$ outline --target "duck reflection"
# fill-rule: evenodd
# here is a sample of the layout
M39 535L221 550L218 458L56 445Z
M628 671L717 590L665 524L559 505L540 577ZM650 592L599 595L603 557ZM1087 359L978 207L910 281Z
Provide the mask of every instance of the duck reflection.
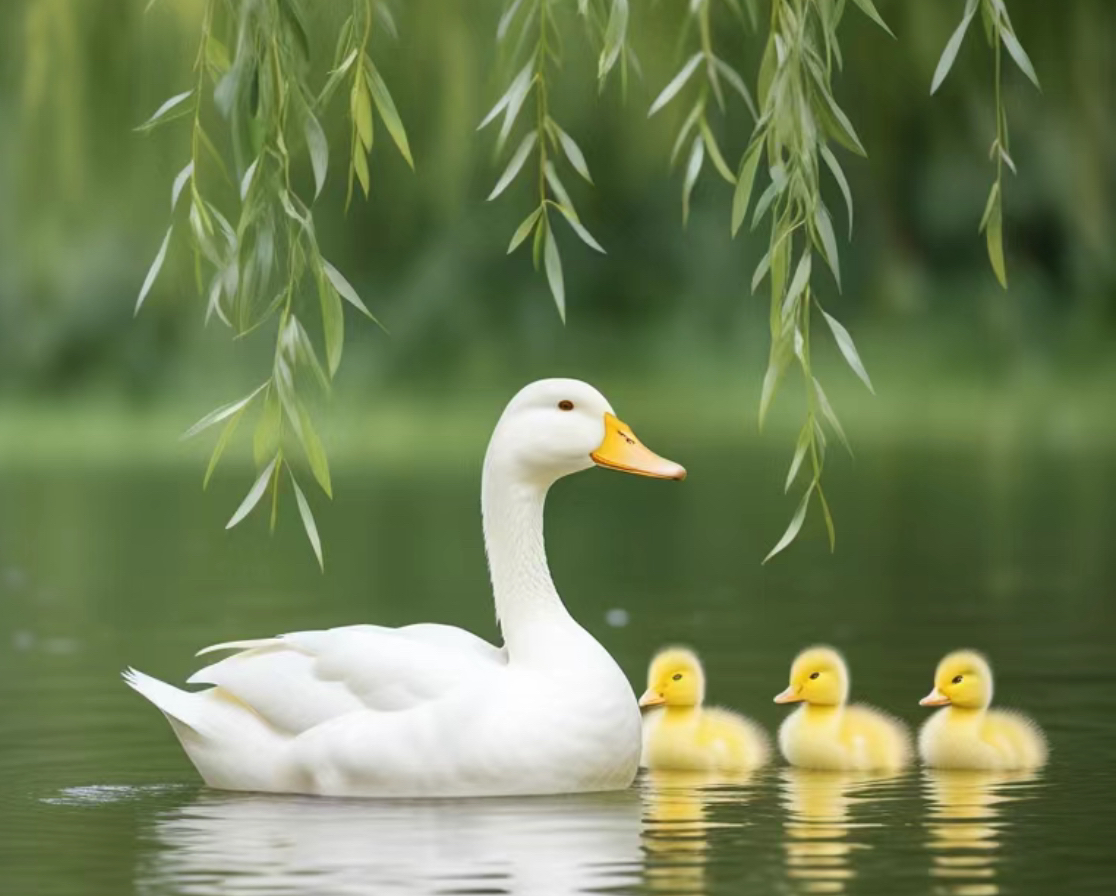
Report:
M738 806L748 800L748 787L753 781L750 773L729 774L706 772L646 771L641 788L644 798L644 846L647 856L645 886L652 891L676 894L703 893L707 890L705 874L710 832L715 827L733 826L727 822L713 822L709 817L709 808L721 802Z
M929 801L928 845L932 855L931 874L939 883L938 892L955 896L996 896L1001 890L996 878L1000 835L1007 822L1003 814L1004 804L1023 798L1028 791L1017 786L1035 781L1035 773L1015 772L950 771L926 769L924 773L924 790Z
M789 816L785 824L787 837L785 841L787 874L799 891L809 893L843 893L855 874L852 859L855 852L869 848L856 834L871 824L853 819L857 805L882 797L883 786L897 780L900 776L866 773L817 771L795 768L782 769L780 783L782 803Z
M642 866L640 800L630 792L524 800L376 801L203 793L191 804L168 812L155 823L154 838L160 848L145 859L137 878L140 891L173 892L190 896L313 893L317 896L351 896L461 892L506 892L543 896L630 887L640 881Z

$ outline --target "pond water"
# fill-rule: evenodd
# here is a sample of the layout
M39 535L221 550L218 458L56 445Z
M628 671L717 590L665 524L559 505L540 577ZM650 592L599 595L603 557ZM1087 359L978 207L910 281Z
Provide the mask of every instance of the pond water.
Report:
M1116 462L1101 450L1086 456L967 447L868 449L853 464L835 464L829 494L838 516L838 553L830 557L814 519L803 542L767 568L758 563L791 510L779 487L784 456L694 447L673 452L691 468L687 483L661 483L597 471L559 484L548 508L548 542L554 574L572 612L612 651L639 689L651 654L665 642L691 643L706 660L711 701L742 709L773 730L784 714L770 699L784 687L790 658L805 644L826 640L844 649L853 670L853 696L879 705L915 725L938 657L955 646L981 647L994 659L998 699L1033 713L1051 737L1052 762L1036 775L946 775L916 770L892 778L807 774L776 765L743 780L646 775L627 793L543 799L389 802L226 794L203 789L161 716L118 680L126 664L178 683L195 667L194 650L215 641L356 622L444 621L495 637L479 530L476 462L442 462L427 470L337 473L333 505L319 506L328 570L321 576L289 512L271 539L261 519L229 534L221 531L246 478L230 474L202 495L195 471L18 469L0 473L0 891L14 894L569 894L583 892L706 894L1108 894L1116 891L1116 650Z

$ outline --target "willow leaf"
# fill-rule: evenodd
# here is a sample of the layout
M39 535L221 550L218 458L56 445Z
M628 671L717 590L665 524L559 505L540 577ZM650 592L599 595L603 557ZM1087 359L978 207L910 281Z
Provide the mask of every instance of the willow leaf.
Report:
M203 480L203 490L207 489L211 477L217 466L239 423L243 416L245 410L242 406L228 421L223 429L211 455Z
M301 520L320 567L324 571L324 562L321 541L311 509L306 498L291 472L291 480Z
M935 93L951 69L969 26L978 8L978 0L967 0L964 13L961 21L951 36L944 49L939 60L934 73L930 90L931 95Z
M814 220L815 230L820 240L822 250L832 271L839 290L841 286L840 270L837 243L831 220L827 211L820 202L815 211Z
M552 232L548 227L545 237L544 260L547 279L561 318L564 324L566 316L564 284L562 266L557 246Z
M585 158L580 148L570 135L551 120L549 124L555 133L564 153L574 169L589 183L593 183Z
M324 271L330 282L341 296L379 326L383 329L382 325L374 315L370 312L348 280L328 261L322 258L321 263Z
M310 110L306 108L304 120L304 136L309 154L315 182L315 199L319 196L326 180L328 169L329 150L327 140L323 130L317 119Z
M376 108L384 122L393 141L411 169L415 167L404 126L387 86L377 68L370 61L365 67L365 74L370 92Z
M243 398L218 408L203 417L187 430L179 439L186 440L214 425L245 409L259 393L267 387L265 382Z
M627 31L629 15L629 5L628 0L612 0L608 19L603 37L602 48L598 64L598 79L603 82L617 61L624 46Z
M734 192L732 208L732 219L731 230L733 237L737 233L746 215L753 187L755 176L762 153L763 141L756 141L755 145L744 158Z
M736 179L726 162L712 132L703 116L700 123L701 135L709 156L719 174L730 184L735 184Z
M896 36L882 18L871 0L854 0L855 4L873 21L889 34L893 39Z
M687 225L689 215L691 194L704 162L704 143L700 135L694 138L684 178L682 195L683 215L683 225Z
M850 188L844 173L836 157L824 141L820 146L820 153L832 174L842 194L846 204L848 215L848 223L850 238L853 228L853 201Z
M179 198L186 184L192 176L194 169L194 163L192 159L176 176L172 184L171 203L171 211L173 212L177 204Z
M146 275L137 299L134 311L134 316L138 314L158 275L164 263L173 229L173 224L167 231L154 259Z
M816 396L824 417L836 433L843 444L852 456L851 446L843 429L820 383L816 377L811 377Z
M511 184L525 163L537 140L537 132L533 130L528 132L512 156L505 170L487 198L488 202L494 200Z
M226 525L226 529L231 529L244 519L254 508L262 497L279 460L279 456L275 456L263 471Z
M530 235L542 213L542 206L537 208L523 220L513 235L507 251L509 255Z
M788 493L791 486L796 479L810 444L810 438L812 431L812 424L808 421L800 430L797 440L795 452L786 478L784 491Z
M1041 87L1032 63L1029 57L1014 33L1010 27L1000 28L1000 35L1004 45L1020 69L1040 92Z
M784 534L763 560L764 564L782 551L794 541L801 529L807 512L809 500L817 483L813 481L804 494Z
M836 342L841 353L850 367L861 380L872 394L874 394L874 388L864 365L860 358L851 335L845 327L819 305L821 311L834 336Z
M680 70L653 102L648 113L648 117L652 116L670 102L681 90L696 70L702 59L702 54L699 52L690 57Z
M584 226L575 211L570 207L564 204L558 204L558 209L566 219L571 227L582 241L595 250L606 255L605 249L600 244Z
M192 109L189 105L184 105L193 94L192 89L168 98L152 115L147 121L137 127L136 131L148 131L163 123L185 115Z
M1008 288L1003 246L1002 219L1002 204L998 199L994 204L986 224L985 231L989 258L995 274L1002 287Z

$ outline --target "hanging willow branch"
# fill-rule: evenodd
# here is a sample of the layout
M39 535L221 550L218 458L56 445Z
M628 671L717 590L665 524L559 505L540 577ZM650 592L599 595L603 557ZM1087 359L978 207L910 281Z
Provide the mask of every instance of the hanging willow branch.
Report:
M373 144L373 104L403 157L413 165L406 135L392 98L368 52L370 34L375 26L394 32L389 9L369 0L352 0L351 13L342 27L334 69L318 95L309 84L310 45L300 0L206 0L194 87L167 100L139 130L148 131L181 117L191 120L190 160L174 179L171 191L172 217L183 196L188 196L187 231L198 289L206 298L206 322L215 316L241 339L277 318L274 358L266 379L247 395L206 415L185 434L188 438L221 422L223 427L204 475L206 485L246 413L257 412L252 447L259 476L228 523L229 529L241 521L270 493L270 527L275 526L283 480L289 478L300 517L319 563L324 559L315 520L291 461L300 454L323 493L332 498L331 476L325 451L308 410L306 391L313 386L328 394L341 359L344 339L343 301L375 320L351 284L321 253L311 207L326 182L330 150L318 118L332 94L343 84L349 84L352 133L349 172L349 194L355 177L367 197L369 186L367 154ZM216 140L202 121L207 86L232 148L234 179ZM140 290L135 312L141 309L163 265L177 223L173 219ZM312 175L313 195L304 195L295 184L293 150L305 149ZM222 181L236 192L240 202L235 227L221 210ZM306 327L320 328L325 365Z
M988 255L995 274L1002 287L1008 288L1003 246L1002 208L1003 196L1003 165L1007 165L1012 172L1016 174L1016 166L1010 155L1007 118L1002 96L1001 46L1005 47L1019 68L1037 88L1041 89L1034 67L1014 32L1004 0L966 0L962 20L946 44L933 76L930 94L936 92L950 71L965 36L979 6L986 37L994 55L994 72L996 131L989 152L989 158L995 162L996 172L978 231L985 233Z
M564 323L566 314L565 287L561 260L553 228L552 212L562 216L582 242L601 253L606 251L582 223L571 198L561 180L555 162L563 160L588 183L593 183L583 152L572 137L552 117L549 105L549 85L553 70L562 67L563 34L557 16L560 0L510 0L497 26L497 42L503 44L517 30L512 59L520 67L504 93L481 122L478 131L502 117L497 139L497 153L502 153L528 98L533 95L535 114L487 199L494 200L523 172L529 160L534 158L537 205L518 226L507 249L509 254L533 235L533 260L536 271L542 261L553 298ZM578 0L578 11L600 43L597 76L602 85L619 61L625 82L628 64L634 60L627 45L628 0L611 0L606 14L603 3L592 0Z

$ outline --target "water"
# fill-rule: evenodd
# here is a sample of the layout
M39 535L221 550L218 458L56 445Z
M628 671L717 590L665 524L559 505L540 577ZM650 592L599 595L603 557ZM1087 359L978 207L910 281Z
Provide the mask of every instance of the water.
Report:
M1116 664L1112 634L1116 620L1116 464L1103 453L1075 456L953 448L862 451L858 465L835 464L829 494L838 514L838 553L829 558L813 521L805 543L768 568L758 562L789 511L776 486L785 457L692 448L682 453L692 477L680 486L595 471L559 485L548 509L548 539L555 576L572 612L602 640L641 689L648 656L664 642L689 642L706 660L711 700L740 708L774 729L784 712L771 703L798 648L821 639L841 646L853 667L853 693L917 724L938 656L959 645L983 648L997 665L999 699L1034 714L1054 747L1050 767L1036 775L946 775L917 770L893 778L808 774L777 765L744 779L646 775L627 793L542 799L386 802L227 794L202 788L161 716L118 681L127 663L178 683L195 667L194 650L214 641L354 622L445 621L494 637L476 509L477 464L465 461L401 473L338 473L334 505L319 509L328 573L321 576L289 513L271 541L261 520L228 535L221 530L244 482L225 478L202 496L194 472L25 469L0 473L0 888L9 894L154 894L686 893L1015 894L1109 894L1116 883L1110 840L1116 831Z

